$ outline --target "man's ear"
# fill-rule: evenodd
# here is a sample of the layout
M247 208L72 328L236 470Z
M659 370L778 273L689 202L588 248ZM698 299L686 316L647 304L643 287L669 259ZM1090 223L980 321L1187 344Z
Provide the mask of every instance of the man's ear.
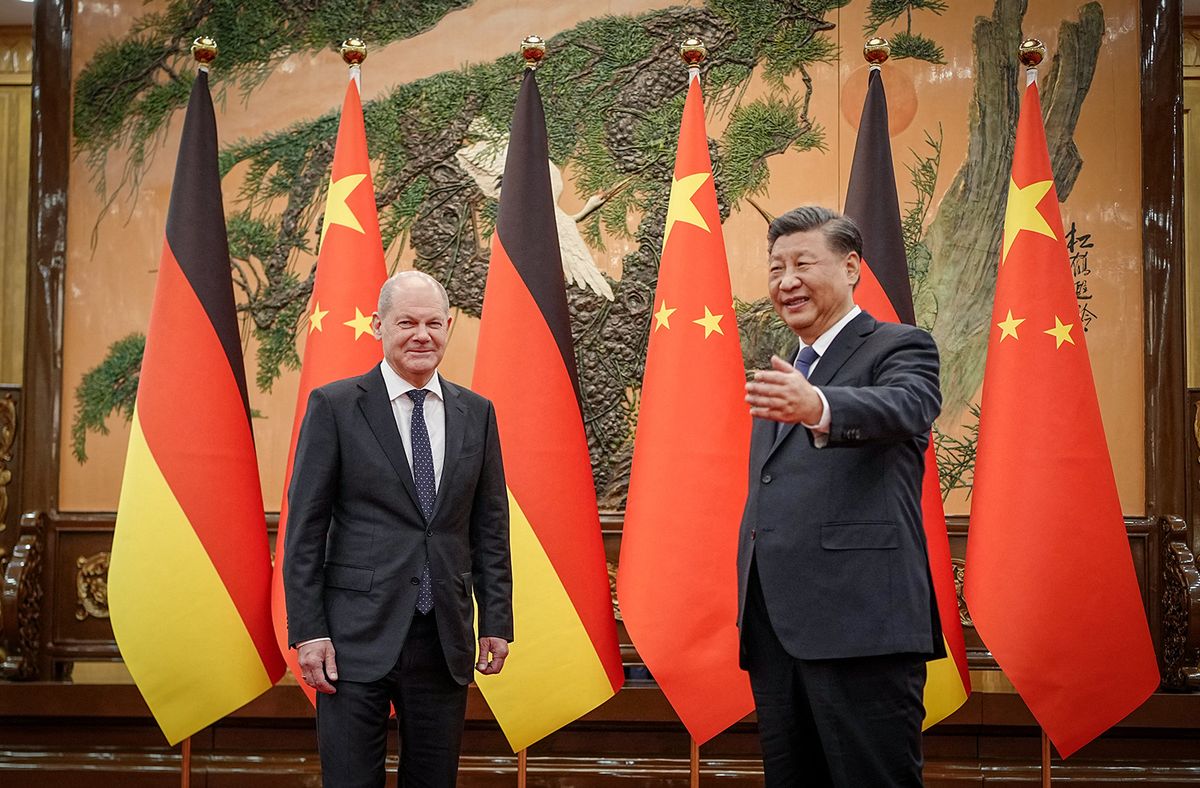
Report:
M858 253L852 251L847 254L845 263L847 276L852 287L856 287L860 281L861 275L861 259Z
M382 321L378 312L373 312L372 317L371 324L375 340L382 340Z

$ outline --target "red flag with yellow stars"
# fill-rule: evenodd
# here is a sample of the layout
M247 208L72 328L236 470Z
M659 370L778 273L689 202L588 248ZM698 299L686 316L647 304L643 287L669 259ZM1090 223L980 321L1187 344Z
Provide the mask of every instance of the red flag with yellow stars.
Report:
M855 302L877 319L914 325L916 321L903 236L888 126L888 112L881 71L877 66L870 69L844 210L864 231L861 279L855 291ZM966 702L971 687L934 445L932 438L927 445L922 493L922 516L932 585L945 655L936 655L927 662L927 677L923 699L926 729L946 718Z
M625 626L641 657L693 738L702 744L749 713L754 707L747 676L738 666L736 549L739 524L746 493L751 419L744 398L745 374L711 167L698 71L693 70L684 109L668 210L644 376L618 574L618 598Z
M1158 687L1159 675L1126 533L1077 304L1047 148L1036 81L1025 90L1018 126L986 365L966 561L965 596L978 633L1062 756L1067 757L1137 708Z
M352 70L342 109L322 227L315 279L307 317L302 327L306 334L296 412L287 464L277 537L271 601L276 638L287 663L307 695L315 702L315 690L303 683L295 650L289 650L283 580L285 534L287 525L287 492L292 474L297 440L311 390L332 381L364 373L382 361L382 348L372 333L371 320L386 273L370 167L356 69Z
M229 714L270 688L285 671L272 639L269 603L270 557L231 274L219 176L215 117L205 68L194 81L184 123L132 423L107 581L111 623L123 660L171 746Z

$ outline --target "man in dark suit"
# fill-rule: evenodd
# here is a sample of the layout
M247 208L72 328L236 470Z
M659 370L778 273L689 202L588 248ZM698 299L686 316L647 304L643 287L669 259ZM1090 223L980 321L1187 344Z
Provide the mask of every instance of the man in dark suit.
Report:
M297 650L304 681L319 690L317 709L319 746L325 787L384 786L389 704L397 711L401 743L399 786L454 786L472 666L485 675L501 671L513 633L508 507L495 414L491 402L440 377L437 370L444 353L451 321L446 293L436 279L412 270L394 276L383 285L372 326L383 345L384 362L361 376L338 381L312 391L300 433L290 489L284 576L290 644ZM472 593L478 606L479 638L477 663Z
M939 356L930 334L909 326L879 322L855 306L852 293L860 277L862 238L853 221L825 208L802 207L774 219L768 233L770 296L779 315L800 339L793 364L774 356L771 370L757 371L746 387L753 420L748 498L740 531L738 562L742 667L748 670L754 694L768 786L893 786L922 784L921 730L926 660L943 649L931 588L920 504L925 451L932 423L940 411Z

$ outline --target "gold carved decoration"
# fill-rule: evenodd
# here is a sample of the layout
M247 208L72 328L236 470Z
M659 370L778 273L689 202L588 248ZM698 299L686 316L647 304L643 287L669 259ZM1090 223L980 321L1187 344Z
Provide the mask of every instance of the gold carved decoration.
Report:
M12 450L16 435L17 415L15 396L10 392L6 392L0 399L0 532L6 531L6 521L9 504L8 488L12 480L12 472L9 466L13 458ZM0 603L0 663L7 659L7 650L5 646L3 607ZM2 582L10 557L7 549L0 543L0 582Z
M90 556L78 556L76 563L77 567L76 578L77 603L76 620L83 621L90 616L96 618L109 618L107 595L107 578L110 556L110 552L100 552Z
M9 504L8 487L12 480L12 472L9 466L13 459L12 451L17 431L17 417L16 400L12 393L5 393L0 399L0 531L5 530L5 523Z
M962 626L968 626L973 627L973 621L967 608L963 590L965 574L965 561L961 559L953 558L951 560L958 609Z
M1161 575L1162 645L1163 683L1172 690L1200 689L1200 568L1188 545L1188 527L1182 519L1174 516L1159 517Z
M618 621L623 621L619 606L617 596L617 567L616 563L606 560L614 618Z

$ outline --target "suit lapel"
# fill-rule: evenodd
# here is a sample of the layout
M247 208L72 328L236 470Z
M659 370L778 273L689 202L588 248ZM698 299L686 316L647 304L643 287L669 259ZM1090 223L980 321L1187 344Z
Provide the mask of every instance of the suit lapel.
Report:
M866 312L862 311L841 329L819 360L808 380L815 386L829 385L839 370L875 329L878 322ZM778 430L767 457L777 449L796 428L805 429L796 424L784 424ZM793 347L792 358L796 355L797 350Z
M445 451L441 478L441 482L438 486L433 515L436 516L446 496L446 491L460 456L465 434L466 412L462 403L458 387L450 383L443 377L441 383L444 400L445 422Z
M360 389L359 406L368 425L395 471L415 506L420 512L420 505L411 471L381 370L377 367L361 377L358 384Z
M840 369L876 328L877 321L864 311L851 320L838 334L819 360L809 379L814 386L828 385Z

